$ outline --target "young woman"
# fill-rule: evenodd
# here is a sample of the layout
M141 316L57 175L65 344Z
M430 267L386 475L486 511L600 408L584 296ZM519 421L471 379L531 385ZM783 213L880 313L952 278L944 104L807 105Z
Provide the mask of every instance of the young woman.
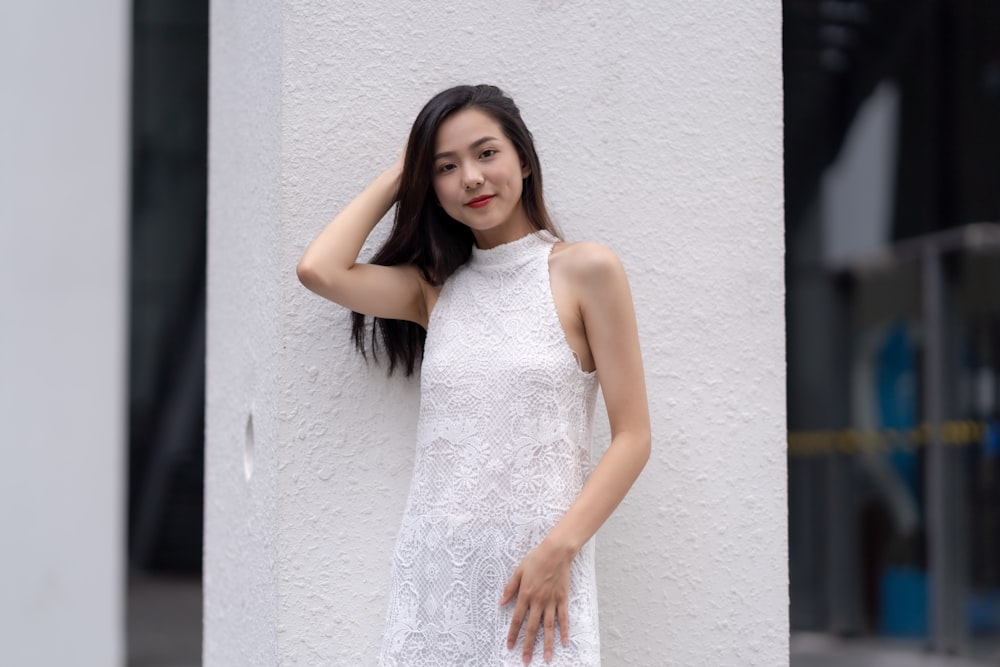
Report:
M298 266L298 277L307 288L354 311L354 338L360 350L388 356L389 372L400 366L410 375L421 358L421 400L413 481L394 556L389 611L379 664L412 667L528 664L539 644L547 663L576 667L601 663L592 536L622 500L650 456L650 425L635 317L626 275L615 253L594 243L561 243L543 203L541 169L532 139L513 101L496 87L481 85L446 89L429 101L415 120L404 155L336 216L307 249ZM590 465L591 426L598 379L607 405L612 441L595 468ZM366 237L395 202L397 206L393 230L370 264L356 261ZM369 340L364 317L374 318Z

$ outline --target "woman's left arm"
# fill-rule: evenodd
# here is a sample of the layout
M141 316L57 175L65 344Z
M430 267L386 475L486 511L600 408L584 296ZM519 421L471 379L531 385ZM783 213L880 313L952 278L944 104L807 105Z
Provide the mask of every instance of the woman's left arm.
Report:
M611 429L611 443L585 484L579 496L541 544L527 555L505 587L500 605L518 596L507 641L508 649L512 649L523 624L525 632L523 660L530 661L539 624L544 628L544 660L551 659L555 622L558 618L561 644L568 643L568 589L570 564L583 545L593 536L624 498L649 458L651 443L649 412L634 308L626 275L619 259L612 251L597 244L576 244L565 268L578 296L582 321L605 401Z

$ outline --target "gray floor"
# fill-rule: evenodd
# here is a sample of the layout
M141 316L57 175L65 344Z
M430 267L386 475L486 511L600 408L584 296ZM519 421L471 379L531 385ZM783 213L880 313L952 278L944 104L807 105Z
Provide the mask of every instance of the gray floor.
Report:
M129 579L127 625L127 650L129 667L197 667L201 664L202 614L201 583L199 579L154 577L133 574Z
M791 636L791 667L996 667L1000 662L1000 652L995 644L980 643L974 647L978 657L962 657L931 655L924 650L922 642L898 642L872 639L847 641L820 634L797 633Z
M198 667L201 663L201 623L202 613L201 586L199 580L132 575L129 580L128 608L128 667ZM796 633L791 638L791 667L995 667L1000 664L1000 644L977 644L974 649L978 659L926 655L920 644L865 640L845 641L818 634Z

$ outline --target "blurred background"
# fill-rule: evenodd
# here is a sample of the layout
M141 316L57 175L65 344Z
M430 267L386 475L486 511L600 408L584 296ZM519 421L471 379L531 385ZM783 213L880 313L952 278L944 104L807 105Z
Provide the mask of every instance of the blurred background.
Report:
M184 667L201 664L201 585L204 454L205 325L209 0L134 0L132 4L131 63L131 156L128 439L128 664L133 667Z
M1000 665L1000 440L997 385L1000 368L1000 131L1000 3L993 1L890 0L838 2L785 0L784 9L785 137L790 582L793 664L821 664L814 653L841 650L845 664L864 664L858 650L900 655L907 665L929 654L959 656Z
M995 0L785 0L784 13L789 536L792 666L1000 664L1000 111L1000 3ZM133 0L131 19L131 57L127 443L128 665L185 667L200 664L207 148L208 0Z

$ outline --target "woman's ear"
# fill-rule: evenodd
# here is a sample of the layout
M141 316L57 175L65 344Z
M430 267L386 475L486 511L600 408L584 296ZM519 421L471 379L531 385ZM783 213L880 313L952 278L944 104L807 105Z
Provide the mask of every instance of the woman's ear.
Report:
M522 161L521 164L521 168L522 180L526 179L531 173L531 169L526 163Z

